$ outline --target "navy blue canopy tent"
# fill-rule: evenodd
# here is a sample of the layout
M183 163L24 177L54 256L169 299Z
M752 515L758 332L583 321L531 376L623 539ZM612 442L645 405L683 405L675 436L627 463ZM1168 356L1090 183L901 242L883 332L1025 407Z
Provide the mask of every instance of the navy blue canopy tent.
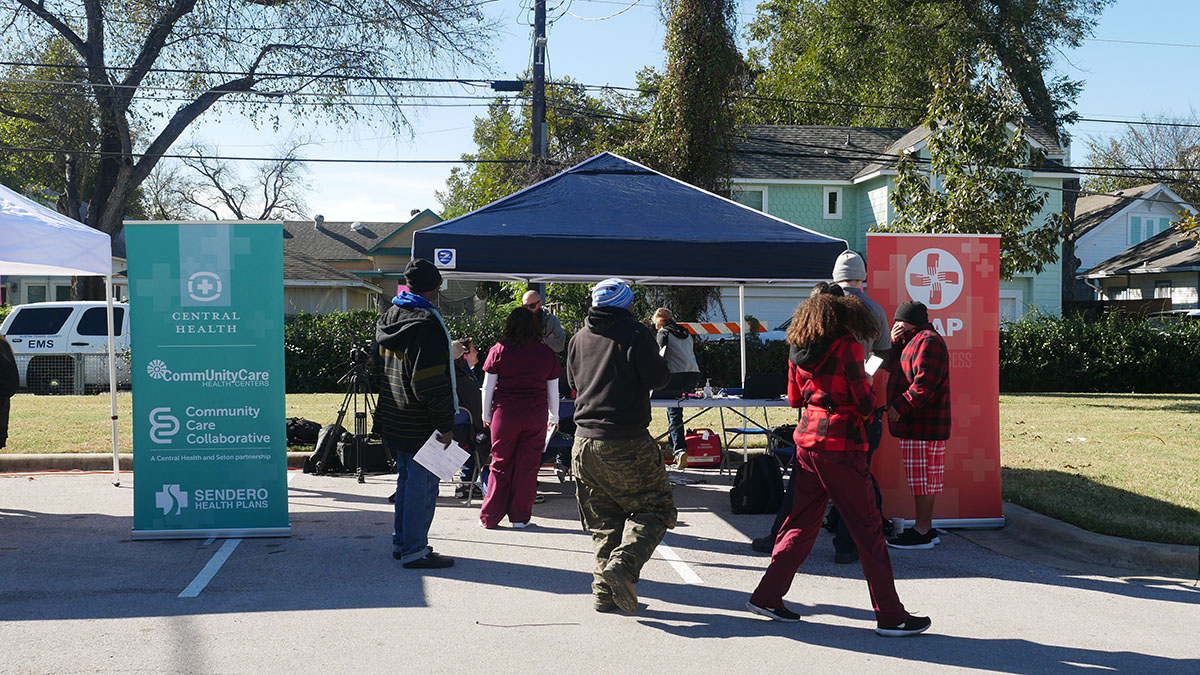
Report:
M849 247L845 241L811 231L677 180L607 151L552 177L467 214L414 233L412 256L432 260L447 278L524 281L528 283L590 283L614 276L635 284L729 286L739 287L739 317L745 317L745 286L810 284L829 279L836 257ZM743 384L746 377L745 331L741 331L741 371Z
M552 177L467 214L414 233L413 256L435 261L447 278L588 283L615 276L636 284L743 285L800 285L828 279L837 255L847 248L847 242L811 231L674 179L612 153L604 152Z

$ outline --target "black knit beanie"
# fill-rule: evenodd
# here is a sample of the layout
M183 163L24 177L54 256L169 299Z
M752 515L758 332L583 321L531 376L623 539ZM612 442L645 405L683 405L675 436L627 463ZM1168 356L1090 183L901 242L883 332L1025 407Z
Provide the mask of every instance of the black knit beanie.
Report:
M405 283L412 292L418 294L425 293L441 286L442 278L437 268L428 260L417 258L410 261L404 269Z
M922 303L918 301L908 301L900 304L894 315L894 321L903 321L917 326L921 326L928 323L928 318L927 307Z

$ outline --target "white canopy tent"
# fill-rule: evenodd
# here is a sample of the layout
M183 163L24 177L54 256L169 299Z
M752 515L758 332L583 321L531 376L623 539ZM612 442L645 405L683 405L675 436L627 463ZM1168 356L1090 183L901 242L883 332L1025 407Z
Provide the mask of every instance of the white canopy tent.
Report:
M105 276L106 282L108 345L114 484L119 485L119 460L117 430L116 387L111 253L111 237L106 234L47 208L0 185L0 275Z

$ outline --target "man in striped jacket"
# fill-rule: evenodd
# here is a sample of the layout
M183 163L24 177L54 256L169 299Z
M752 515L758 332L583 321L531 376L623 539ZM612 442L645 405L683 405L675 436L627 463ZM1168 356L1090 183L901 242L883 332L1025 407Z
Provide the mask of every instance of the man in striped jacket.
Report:
M929 322L927 308L921 302L911 301L900 304L896 311L891 336L893 345L887 390L889 430L899 440L907 479L914 497L916 513L914 526L886 542L893 548L928 549L941 542L932 524L935 496L943 491L946 440L951 434L951 417L948 351L944 340Z
M438 478L412 458L434 433L445 448L450 445L456 406L456 396L450 356L450 340L444 323L434 305L441 285L441 274L431 262L417 258L405 267L406 289L399 290L391 305L377 322L376 333L383 369L376 414L376 426L385 443L396 456L398 473L393 538L393 555L405 568L426 569L451 567L454 560L434 553L428 543L428 531L432 521L438 493Z

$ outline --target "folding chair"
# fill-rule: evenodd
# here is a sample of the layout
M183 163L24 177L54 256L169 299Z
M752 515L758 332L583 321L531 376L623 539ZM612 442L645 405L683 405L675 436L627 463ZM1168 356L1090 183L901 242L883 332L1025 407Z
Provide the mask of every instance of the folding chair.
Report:
M466 487L467 496L467 506L471 506L475 490L478 487L482 493L485 488L478 482L482 471L484 458L490 454L490 448L483 447L485 441L480 443L475 437L473 421L470 411L460 406L455 415L453 431L454 440L470 453L474 461L469 479L464 481L460 474L457 480L451 481L454 485Z
M572 477L570 458L574 435L576 429L573 418L576 403L572 400L561 400L559 406L559 424L558 428L551 437L542 457L542 467L553 466L560 483L565 482L568 477ZM558 461L559 454L565 454L566 462Z

